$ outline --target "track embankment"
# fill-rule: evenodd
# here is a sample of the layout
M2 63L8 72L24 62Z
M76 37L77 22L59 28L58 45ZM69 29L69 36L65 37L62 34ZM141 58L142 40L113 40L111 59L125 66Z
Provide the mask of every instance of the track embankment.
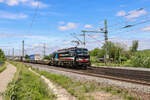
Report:
M41 70L44 70L50 72L50 73L59 74L65 75L74 79L83 80L94 80L101 83L115 86L127 89L130 89L135 91L142 92L148 94L150 94L150 88L149 81L144 82L144 81L141 80L146 80L148 79L138 78L136 78L136 76L134 75L134 71L128 72L130 71L125 70L126 71L122 72L123 70L122 70L119 72L118 73L119 69L112 69L112 70L105 68L98 68L92 67L94 68L88 68L87 70L83 70L77 69L79 70L72 69L62 68L51 66L45 65L33 64L29 64L28 62L28 65L30 65ZM135 72L136 74L140 74L139 73L144 76L144 72ZM135 79L132 77L134 76L135 76ZM114 74L114 76L110 76ZM129 75L130 72L131 76ZM114 70L113 71L113 72L110 71ZM147 76L146 76L147 78L149 77ZM133 76L131 75L133 74ZM115 74L116 73L118 74ZM126 75L128 76L125 76ZM131 77L131 80L130 78Z

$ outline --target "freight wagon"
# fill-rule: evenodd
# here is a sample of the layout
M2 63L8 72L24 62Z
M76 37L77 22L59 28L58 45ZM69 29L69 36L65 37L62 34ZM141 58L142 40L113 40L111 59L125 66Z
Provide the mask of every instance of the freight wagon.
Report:
M30 60L35 60L36 61L41 60L40 54L34 54L29 56Z

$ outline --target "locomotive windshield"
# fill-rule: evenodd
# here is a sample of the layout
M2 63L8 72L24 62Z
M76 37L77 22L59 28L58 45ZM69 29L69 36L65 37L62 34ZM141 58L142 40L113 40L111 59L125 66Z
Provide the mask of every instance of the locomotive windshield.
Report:
M79 55L88 55L89 54L87 49L79 48L76 50L78 56Z

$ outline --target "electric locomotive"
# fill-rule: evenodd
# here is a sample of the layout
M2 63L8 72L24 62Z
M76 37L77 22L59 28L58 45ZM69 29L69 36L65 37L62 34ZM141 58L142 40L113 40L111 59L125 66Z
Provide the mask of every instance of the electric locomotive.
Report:
M91 63L90 62L90 56L88 50L89 49L84 48L72 47L73 48L62 49L57 51L52 54L52 58L50 62L52 64L50 65L59 66L65 66L78 68L76 67L81 68L83 68L81 67L86 68L88 65L89 67Z

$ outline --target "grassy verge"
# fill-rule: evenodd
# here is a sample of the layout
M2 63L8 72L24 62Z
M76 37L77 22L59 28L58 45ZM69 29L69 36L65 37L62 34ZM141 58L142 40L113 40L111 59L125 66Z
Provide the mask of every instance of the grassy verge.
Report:
M17 68L17 72L16 72L12 82L10 83L9 83L7 91L5 93L5 99L8 100L12 99L15 100L55 100L56 98L56 97L52 92L47 89L47 87L42 81L38 75L37 77L34 73L30 72L26 66L21 64L22 63L17 63L11 62L11 64L15 65Z
M6 68L7 64L3 64L0 68L0 73L4 71L7 67Z
M122 63L108 63L107 66L116 67L135 67L129 63L127 62L129 61ZM92 65L97 66L106 66L106 64L104 63L96 62L92 62Z
M32 69L34 70L40 74L43 75L55 83L61 86L67 90L70 94L76 97L80 100L94 100L94 97L90 94L100 91L104 91L110 93L110 94L119 96L120 98L124 98L126 100L137 100L137 99L133 97L128 94L128 91L118 88L111 87L105 86L101 86L100 83L97 83L93 81L83 82L79 81L75 81L68 77L61 75L52 74L48 72L44 71L40 71L37 69Z

